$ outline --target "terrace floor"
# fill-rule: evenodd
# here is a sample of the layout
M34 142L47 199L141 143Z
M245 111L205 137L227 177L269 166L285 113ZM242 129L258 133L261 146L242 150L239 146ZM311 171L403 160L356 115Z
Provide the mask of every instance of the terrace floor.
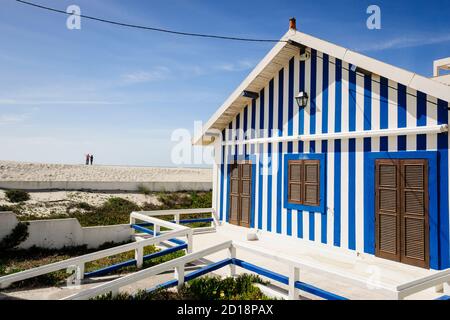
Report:
M218 227L216 233L195 234L193 244L194 252L224 241L233 240L275 255L287 256L298 261L313 265L320 269L336 273L332 276L322 274L317 270L309 268L300 269L300 281L313 285L317 287L350 299L392 299L388 289L396 286L434 273L436 271L423 269L375 257L367 254L343 253L333 248L303 240L298 240L278 235L274 235L267 233L258 233L259 240L253 241L247 241L247 234L255 231L245 228L227 224ZM287 265L271 258L267 258L241 249L237 249L237 258L283 275L289 275ZM411 296L406 299L433 299L443 295L432 288ZM206 257L209 261L217 261L228 257L228 252L222 252ZM227 267L214 272L225 276L230 271ZM301 292L303 298L319 299L317 297ZM236 267L238 273L249 272ZM345 277L358 279L357 284ZM286 289L284 285L274 282L278 286Z

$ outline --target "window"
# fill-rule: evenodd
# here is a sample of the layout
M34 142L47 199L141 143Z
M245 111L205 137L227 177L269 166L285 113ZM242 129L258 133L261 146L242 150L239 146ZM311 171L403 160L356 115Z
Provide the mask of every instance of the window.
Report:
M288 167L288 203L310 206L320 206L320 160L289 160Z
M317 153L313 154L288 154L284 155L284 190L283 205L285 209L300 210L315 212L326 213L326 197L325 193L326 187L326 155Z

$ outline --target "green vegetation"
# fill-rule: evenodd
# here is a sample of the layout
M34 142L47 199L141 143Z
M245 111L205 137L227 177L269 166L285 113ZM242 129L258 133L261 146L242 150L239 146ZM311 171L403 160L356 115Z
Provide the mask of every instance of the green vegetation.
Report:
M33 247L29 249L8 250L0 254L0 276L6 275L48 264L60 261L73 257L120 245L112 243L106 243L95 249L89 249L85 246L67 247L60 249L48 249ZM61 270L55 272L18 282L13 284L10 288L52 286L64 284L69 275L65 270ZM85 267L86 272L93 271L108 266L129 260L134 258L134 251L129 251L113 256L104 258L87 263ZM144 261L144 268L159 264L184 255L184 251L178 251L167 255L153 259ZM121 274L136 271L136 266L130 266L113 272L110 274ZM149 254L160 251L153 246L144 247L144 254Z
M13 203L17 203L26 201L30 199L30 196L28 192L21 190L7 190L5 193L6 197L9 201Z
M129 216L132 211L144 211L173 209L196 208L207 208L212 206L212 192L193 192L189 193L158 193L157 198L160 204L145 203L142 207L133 202L119 197L112 197L100 206L96 207L84 202L74 203L67 206L66 212L56 213L45 219L77 218L82 226L90 226L124 224L129 224ZM182 215L183 219L210 217L210 212L203 214ZM23 221L42 219L43 218L30 215L18 215L18 218ZM198 223L186 224L190 227L200 227L209 226L209 223ZM173 220L174 216L161 216L160 219ZM20 208L15 208L14 212L18 212Z
M9 235L0 240L0 254L4 254L4 251L11 250L27 239L29 235L28 230L28 226L29 224L25 222L19 222L14 228Z
M141 193L145 195L150 195L151 193L150 189L149 189L145 186L143 184L139 184L141 185L138 185L138 191Z
M242 274L234 278L230 277L222 279L217 276L207 276L195 279L190 281L177 291L165 289L160 289L149 293L143 290L138 291L134 296L127 293L121 293L114 298L109 294L103 295L96 298L96 300L267 300L268 298L253 283L266 283L258 276L246 274Z

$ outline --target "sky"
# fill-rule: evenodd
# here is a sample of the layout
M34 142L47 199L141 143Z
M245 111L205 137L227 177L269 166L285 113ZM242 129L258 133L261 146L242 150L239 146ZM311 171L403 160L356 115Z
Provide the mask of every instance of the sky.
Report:
M172 141L172 132L181 129L192 132L194 121L206 121L272 47L272 43L247 43L177 36L115 26L82 19L80 31L66 28L66 16L23 5L13 0L0 0L0 160L78 164L84 162L85 153L93 153L97 164L160 166L195 166L203 164L177 164L170 155L179 141ZM279 39L287 31L289 17L296 17L298 30L428 77L432 75L432 60L450 56L450 0L409 1L319 0L272 1L154 0L28 0L36 3L64 10L70 5L79 5L82 14L128 23L184 31L245 37ZM366 26L367 6L377 4L381 10L381 30L369 30Z

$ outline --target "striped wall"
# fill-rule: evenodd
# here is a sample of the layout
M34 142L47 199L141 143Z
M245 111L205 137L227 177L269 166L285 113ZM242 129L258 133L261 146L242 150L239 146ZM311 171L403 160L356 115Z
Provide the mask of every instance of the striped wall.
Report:
M368 231L370 217L364 215L370 205L364 197L364 189L367 185L364 173L364 164L369 152L434 151L438 153L438 218L439 230L438 239L439 261L431 267L435 269L449 267L449 202L448 173L450 164L448 154L449 137L447 133L441 134L362 138L304 142L300 141L268 143L222 147L222 163L219 167L218 210L223 221L227 221L228 203L228 159L254 154L257 160L256 170L253 174L255 181L255 202L253 225L258 229L349 250L373 253L368 237L373 237L374 231ZM261 91L258 99L251 101L234 119L222 133L225 141L277 136L286 136L422 126L448 123L448 102L442 101L377 75L364 75L354 72L349 64L311 49L311 58L304 62L299 60L299 55L292 58ZM326 213L291 210L283 208L284 178L283 155L289 153L326 153ZM311 101L305 109L299 109L293 97L301 90L308 92ZM237 132L242 133L235 138Z

